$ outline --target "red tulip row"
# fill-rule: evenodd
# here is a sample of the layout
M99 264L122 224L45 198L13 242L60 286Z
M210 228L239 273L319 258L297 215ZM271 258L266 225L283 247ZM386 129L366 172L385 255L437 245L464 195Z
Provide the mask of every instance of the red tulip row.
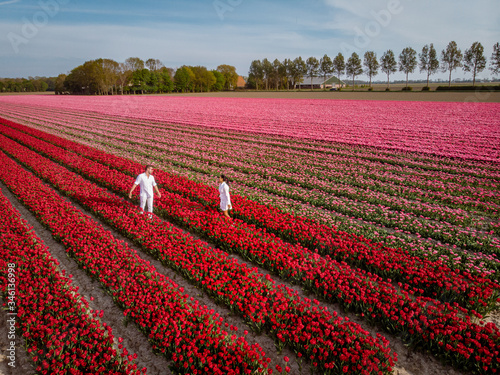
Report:
M111 328L97 318L98 311L89 311L88 302L80 296L67 277L57 269L58 261L53 259L47 248L31 229L1 192L0 193L0 253L0 290L6 301L7 316L10 327L8 337L9 356L7 362L15 366L16 348L22 346L16 336L15 325L26 342L27 350L35 364L38 373L63 374L67 373L78 374L105 372L109 374L141 374L134 362L134 356L121 353L113 346L114 338ZM93 318L88 312L93 312Z
M494 307L500 286L488 279L465 271L453 270L441 261L430 261L411 254L407 250L389 248L365 238L333 229L305 218L297 217L274 208L251 201L235 194L232 198L234 206L234 215L250 224L255 224L293 244L300 244L309 249L331 257L339 261L345 261L353 266L362 268L383 277L400 281L414 288L413 292L448 301L454 301L467 308L473 308L481 312L487 312ZM119 157L18 124L9 121L8 125L117 169L131 176L141 173L142 166L123 158ZM165 189L201 203L210 209L215 206L218 198L216 189L158 170L154 173ZM0 126L1 131L7 135L47 155L71 166L88 175L88 170L96 167L88 160L69 154L61 154L61 150L46 143L4 126ZM120 181L120 190L126 191L132 182L131 178L126 178L103 166L99 166L106 172L91 177L108 186L111 181L114 185ZM57 155L65 155L62 159Z
M133 321L148 337L155 349L172 359L177 373L220 374L234 374L264 372L268 365L258 344L250 346L244 338L229 334L222 329L222 318L206 308L190 302L188 296L171 281L162 275L144 261L130 248L114 239L111 234L72 206L44 184L40 180L24 170L1 152L0 154L0 178L53 234L55 238L63 243L67 251L90 276L98 280L112 296L116 303L123 308L125 317Z
M345 321L323 308L319 308L309 300L302 300L295 291L274 283L271 278L265 277L237 262L222 251L213 249L183 233L164 221L155 218L149 219L139 214L136 207L90 182L0 135L3 149L62 191L92 210L126 235L138 243L151 254L199 285L214 298L245 317L249 324L257 330L269 331L275 338L279 347L287 345L311 360L314 367L322 368L322 373L341 373L344 368L352 372L359 372L363 369L366 374L377 373L390 373L395 359L388 348L388 342L382 337L374 338L357 324Z
M299 282L325 299L339 302L346 307L359 312L380 324L389 331L398 333L414 345L426 347L430 351L461 368L480 373L496 372L500 367L497 357L499 352L500 332L494 324L479 325L471 322L466 310L423 297L413 298L406 292L398 292L392 285L362 271L356 271L345 264L328 260L297 246L284 243L278 238L247 225L238 220L228 223L219 215L209 210L204 211L204 207L173 194L165 194L165 198L157 200L155 204L170 217L210 238L222 247L236 251L288 279ZM26 159L25 164L32 165L34 157L25 150L16 152L16 157ZM103 168L96 167L91 174L96 177L103 174ZM119 181L113 188L118 191L123 183ZM115 178L107 182L114 185ZM73 159L73 155L67 154L68 158ZM62 176L65 172L57 172Z

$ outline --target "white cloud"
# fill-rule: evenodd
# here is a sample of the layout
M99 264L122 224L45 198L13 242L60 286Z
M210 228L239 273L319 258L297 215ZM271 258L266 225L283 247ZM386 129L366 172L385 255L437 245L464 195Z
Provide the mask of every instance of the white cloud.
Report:
M397 56L404 47L410 46L420 52L424 44L433 43L439 53L449 41L456 40L463 52L476 40L484 44L486 57L490 58L493 44L499 40L499 7L496 0L480 0L473 2L462 0L418 0L317 0L306 4L288 3L252 2L244 1L221 22L210 4L202 9L194 8L189 15L180 8L159 9L157 13L176 17L158 17L153 24L148 16L138 18L139 25L120 24L116 18L109 20L114 24L97 23L91 18L83 16L79 22L70 24L66 17L81 12L105 16L109 10L90 7L86 10L74 8L64 10L45 25L38 28L37 33L19 46L19 53L15 53L7 37L9 31L23 36L21 19L0 22L0 57L10 64L2 64L2 76L54 75L66 71L87 60L104 57L122 61L131 56L160 58L164 64L175 68L181 65L204 65L211 69L222 63L235 65L241 75L246 75L251 61L255 59L278 59L327 55L334 56L349 44L361 55L368 50L373 50L379 55L391 48ZM131 15L131 9L116 10L125 17ZM151 8L141 8L140 13L151 13ZM467 76L457 70L453 77ZM390 21L382 18L390 13ZM363 34L366 40L359 44ZM390 9L400 9L391 14ZM412 78L419 78L416 72Z
M22 1L20 0L12 0L8 1L2 1L0 2L0 6L5 5L12 4Z

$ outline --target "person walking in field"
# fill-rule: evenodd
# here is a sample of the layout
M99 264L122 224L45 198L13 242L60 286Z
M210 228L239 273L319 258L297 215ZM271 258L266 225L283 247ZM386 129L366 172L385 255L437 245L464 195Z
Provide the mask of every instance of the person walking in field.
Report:
M219 178L219 183L220 183L219 187L220 201L220 207L225 216L228 220L232 220L228 213L228 210L232 209L230 196L229 191L229 189L228 180L226 176L222 174Z
M129 198L133 199L132 198L132 194L136 187L140 185L140 208L144 211L147 202L148 210L151 214L153 211L153 198L154 194L153 189L157 192L159 198L161 198L161 193L160 193L154 178L152 174L153 170L152 165L146 165L144 173L138 175L129 193Z

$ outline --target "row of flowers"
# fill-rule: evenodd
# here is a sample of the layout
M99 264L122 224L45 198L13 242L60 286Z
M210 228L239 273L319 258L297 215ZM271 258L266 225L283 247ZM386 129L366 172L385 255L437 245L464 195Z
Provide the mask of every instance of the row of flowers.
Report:
M344 307L358 312L383 326L386 330L400 334L404 339L417 347L421 346L429 349L432 353L461 368L475 372L497 372L500 365L497 358L500 341L500 332L493 323L481 324L472 323L465 309L423 297L414 298L406 291L398 292L393 285L363 271L357 271L343 264L320 257L299 246L293 246L282 242L277 238L262 231L257 231L236 219L230 224L218 215L200 205L173 194L165 194L165 198L156 200L161 212L206 236L222 247L233 250L280 275L282 278L297 282L317 294L320 298L341 303ZM27 165L33 164L34 155L27 156L28 152L16 151L16 157L25 159ZM103 169L98 167L94 172L102 175ZM59 171L56 176L65 174ZM117 184L114 189L120 190Z
M460 268L465 270L478 271L485 271L490 261L489 257L484 254L467 254L456 257L455 251L443 247L425 239L416 241L407 236L405 233L412 233L395 225L403 225L407 229L420 231L425 235L429 235L440 238L447 241L456 242L463 245L464 243L473 248L480 248L484 247L491 248L486 242L498 241L490 235L479 234L489 225L495 231L499 231L498 226L485 223L475 223L481 227L473 228L467 228L455 238L449 231L451 227L451 232L461 232L460 228L449 225L443 225L434 222L430 222L427 228L422 227L422 222L426 224L426 218L415 218L414 216L404 213L388 218L379 215L380 218L390 226L396 226L396 235L404 248L413 251L422 247L417 242L426 242L425 252L427 256L430 254L434 259L436 254L446 256L446 251L450 256L442 260L447 262L449 267L456 268ZM362 234L368 237L377 239L378 241L383 240L389 243L393 242L392 239L392 234L387 234L383 228L373 231L365 225L356 229L358 234ZM248 196L264 202L270 198L275 200L273 202L275 204L283 203L287 199L281 199L281 202L276 201L277 197L272 194L264 194L257 189L249 189L244 185L238 184L237 187ZM365 203L360 202L355 205L341 199L334 199L336 203L336 207L341 211L347 209L351 214L353 209L357 212L360 212L360 216L366 216ZM196 163L187 161L180 163L187 168L189 168L211 175L219 171L213 167L207 165L202 168ZM281 187L278 182L273 182L271 187L277 187L270 192L284 195L282 192L288 193L288 190ZM307 196L300 198L304 193L303 189L293 188L296 190L293 194L299 194L299 198L307 203L311 198ZM243 178L249 180L248 185L254 185L255 181L236 171L235 175ZM373 216L377 216L377 213L381 208L373 206L376 208L367 216L368 221ZM268 191L271 183L263 179L259 186L264 186ZM133 156L137 151L138 147L130 148L127 156ZM198 175L194 177L207 184L207 177ZM493 270L498 268L498 261L492 257L493 264L491 266ZM322 212L316 211L312 213L315 218L323 217L326 215L318 215ZM158 152L157 150L156 155L163 160L165 152ZM346 221L351 221L346 228L350 227L353 222L348 216ZM284 209L289 209L289 205L285 206L279 205ZM345 226L343 222L338 222L338 226ZM97 137L93 137L91 141L95 143ZM393 221L403 219L403 223ZM416 245L407 244L408 241L412 242ZM328 194L326 199L333 199ZM475 236L478 234L482 237L479 239ZM422 204L422 206L428 206L428 204ZM340 217L336 213L335 218ZM419 238L421 234L416 233ZM178 171L182 174L182 169ZM303 206L307 209L307 204ZM386 211L385 216L389 215ZM466 261L470 258L471 262ZM317 204L319 202L312 200ZM116 143L116 139L112 142ZM462 239L458 239L461 235ZM356 220L354 224L356 227ZM351 207L350 209L345 207Z
M332 211L359 218L391 228L412 233L475 251L500 255L500 239L491 235L498 230L490 224L493 218L478 216L477 212L469 213L460 209L451 209L444 206L421 201L405 199L366 189L354 187L338 181L333 182L315 176L274 170L268 165L259 169L247 161L234 162L231 155L222 156L218 155L211 156L201 151L191 153L186 150L186 146L173 147L168 144L151 146L151 142L159 143L158 138L135 142L130 140L134 135L130 135L130 139L123 140L108 136L104 137L102 141L133 153L147 155L151 158L168 162L212 176L222 169L239 184L257 188L268 193L293 199ZM487 194L483 199L495 200L498 195L496 191L487 190ZM487 213L498 219L498 211L496 207ZM414 196L427 196L421 192L410 189ZM295 164L300 162L294 159ZM490 210L489 204L485 207Z
M460 272L451 269L439 261L432 262L407 253L400 249L391 249L361 237L338 231L312 221L293 216L267 206L257 204L243 197L237 195L233 197L235 215L249 223L258 225L292 243L301 244L312 250L318 249L320 253L355 266L364 268L381 276L404 282L426 295L443 299L456 301L465 306L480 311L486 311L494 306L500 286L482 277L473 276L468 272ZM78 156L60 152L63 150L7 127L0 127L5 134L49 156L67 164L95 180L124 194L132 183L132 178ZM216 190L158 170L156 176L166 189L203 204L209 209L217 204ZM142 167L127 160L121 160L85 146L72 145L72 142L45 134L42 139L47 139L96 159L103 161L132 175ZM27 131L43 137L41 132L22 128Z
M286 182L303 184L307 187L313 186L317 188L332 181L336 183L336 194L354 199L377 199L389 207L400 208L398 201L387 199L386 194L413 199L418 198L446 211L447 207L436 206L436 202L443 198L450 204L449 199L454 199L451 204L460 207L466 205L474 209L481 208L489 212L494 206L498 217L499 198L496 192L496 184L492 184L490 180L473 178L464 174L472 173L466 168L455 168L452 175L447 174L442 176L446 181L440 180L437 172L427 173L404 170L399 166L369 162L352 155L324 155L317 151L288 150L276 149L275 145L264 145L260 143L238 142L227 136L214 139L177 130L166 131L164 126L160 129L155 127L154 136L151 135L151 129L155 124L147 124L140 126L129 124L125 127L115 119L100 119L93 121L93 127L91 131L84 125L74 124L66 124L63 117L50 119L58 127L64 126L81 134L96 136L100 140L113 139L116 144L126 143L144 146L151 140L156 147L174 157L184 156L202 163L216 163L243 173L256 174ZM409 208L428 216L441 220L439 213L424 206ZM468 214L460 210L452 210L448 213L443 212L445 220L454 220L455 215ZM366 196L366 189L383 192L375 197ZM462 221L467 223L477 219L465 216ZM411 187L417 180L422 180L417 189ZM484 170L484 166L478 166L473 172ZM212 142L222 146L217 148L211 147ZM30 118L30 113L23 113L24 117ZM250 156L252 163L247 163ZM141 142L135 142L139 137ZM352 185L351 189L346 188Z
M411 102L359 101L276 99L151 97L87 97L83 98L39 96L3 96L0 101L9 105L20 105L53 107L67 110L86 111L113 116L124 116L213 129L231 132L244 132L267 136L272 135L323 142L331 142L374 147L444 156L498 162L500 149L497 143L491 141L492 137L499 137L498 103Z
M13 207L4 195L0 193L0 248L0 291L6 302L4 307L13 328L15 323L16 330L9 330L8 340L9 346L7 361L16 367L16 351L25 346L34 363L36 371L41 374L80 374L105 372L109 374L136 374L145 373L147 369L138 370L134 360L135 356L118 349L111 327L100 321L97 316L100 312L90 310L88 302L78 293L77 288L71 285L70 277L58 269L58 261L53 258L47 248ZM27 345L21 345L20 338L16 339L16 331Z
M51 126L56 131L65 128L94 136L119 137L132 142L139 137L145 142L150 136L153 127L155 133L154 142L165 140L170 148L180 148L204 156L213 154L221 156L224 160L239 161L245 163L250 156L253 162L265 168L271 166L279 170L286 166L285 171L294 170L310 173L321 171L321 175L347 181L357 186L374 188L392 191L393 195L406 195L406 185L414 186L431 195L433 201L440 200L440 195L432 192L446 193L445 197L457 197L459 201L451 202L459 205L468 203L461 201L470 199L473 208L483 202L491 204L495 197L495 185L491 179L500 177L500 172L492 165L455 162L450 159L424 157L408 154L392 154L381 149L355 148L333 144L313 144L277 138L261 139L256 143L251 135L216 132L212 134L211 130L165 124L159 127L154 122L93 115L81 112L73 113L67 111L63 114L43 108L24 108L17 110L8 107L3 114L16 117L23 121L39 122L42 118L51 119L45 126ZM82 123L92 121L92 131ZM214 143L222 147L211 147ZM311 157L315 158L311 164ZM122 126L125 121L127 126Z
M9 140L1 138L3 148L53 184L59 189L93 211L123 233L139 244L149 253L180 272L183 276L197 284L216 300L242 315L256 331L268 331L276 340L278 347L288 346L294 349L299 355L307 358L324 373L341 373L345 371L360 373L363 368L367 373L391 373L395 358L388 348L388 342L381 336L374 338L357 324L343 320L308 299L302 300L294 290L276 284L272 280L237 262L222 251L213 249L161 220L155 218L147 219L137 211L136 207L57 165L22 147Z
M331 226L376 240L378 242L383 241L391 247L401 247L419 256L445 262L449 267L483 274L495 278L494 271L500 269L500 264L497 258L481 253L469 253L465 250L437 243L418 234L416 239L410 236L411 232L397 228L393 233L388 232L382 227L377 227L373 223L355 219L335 212L331 212L289 199L236 183L236 188L246 196L262 203L271 204L286 211L292 211L303 216L307 216ZM177 173L206 184L210 184L209 177L219 171L210 166L201 168L188 159L181 163L186 169L178 168L163 157L166 152L156 152L157 158L163 161L163 168L173 170ZM150 163L150 154L137 153L137 147L121 152L120 146L109 142L108 137L102 140L103 144L95 142L99 137L94 134L89 138L88 134L80 132L84 142L89 143L99 148L109 149L109 151L131 157L137 161L144 159ZM72 129L79 125L65 123L72 119L56 114L42 124L50 131L61 134L66 137L71 136L65 129ZM102 122L109 127L116 128L116 123L124 119L102 119L92 115L80 113L74 121L89 119L101 129L104 129ZM483 168L470 171L465 168L456 167L451 176L457 175L464 179L463 174L474 174L486 169L483 165ZM37 108L37 113L30 115L30 109L24 109L24 115L34 122L34 126L40 126L39 114L45 110ZM441 159L439 163L430 164L429 168L433 169L444 163L449 165L452 161L445 162ZM375 158L378 163L387 163L391 165L395 162L385 157L382 161ZM466 178L474 185L483 183L470 176ZM191 131L184 129L179 129L179 133L187 133L191 135ZM423 165L411 165L409 169L415 168L419 170ZM133 127L131 120L127 120L127 127ZM57 129L50 127L55 123L59 124ZM161 129L155 128L155 132L161 133ZM472 241L473 246L482 244ZM497 226L492 225L495 231L499 230ZM446 193L447 197L452 197L451 193ZM478 229L482 230L486 227L482 226ZM199 172L189 172L190 169ZM481 203L475 202L473 206ZM195 138L195 143L200 144ZM437 228L431 228L434 232ZM351 149L352 153L357 150ZM151 126L155 125L147 122ZM167 125L162 124L162 128Z
M67 251L88 274L99 281L118 305L124 309L125 319L133 321L148 338L154 349L172 359L176 373L205 374L226 374L268 372L268 360L258 344L250 345L244 338L229 334L223 328L223 320L219 315L189 298L176 284L162 275L124 244L116 240L111 234L59 196L39 180L1 153L0 158L0 178L52 233L55 238L64 244ZM3 138L0 143L3 147L5 143Z

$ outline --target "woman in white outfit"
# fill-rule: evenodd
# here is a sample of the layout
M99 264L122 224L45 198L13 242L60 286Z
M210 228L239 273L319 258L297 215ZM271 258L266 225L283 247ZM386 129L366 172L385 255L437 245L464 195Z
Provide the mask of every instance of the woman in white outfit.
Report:
M224 174L219 177L219 183L220 183L219 187L220 201L220 207L223 212L225 217L230 220L231 218L228 213L228 210L232 209L229 191L229 187L227 178Z

